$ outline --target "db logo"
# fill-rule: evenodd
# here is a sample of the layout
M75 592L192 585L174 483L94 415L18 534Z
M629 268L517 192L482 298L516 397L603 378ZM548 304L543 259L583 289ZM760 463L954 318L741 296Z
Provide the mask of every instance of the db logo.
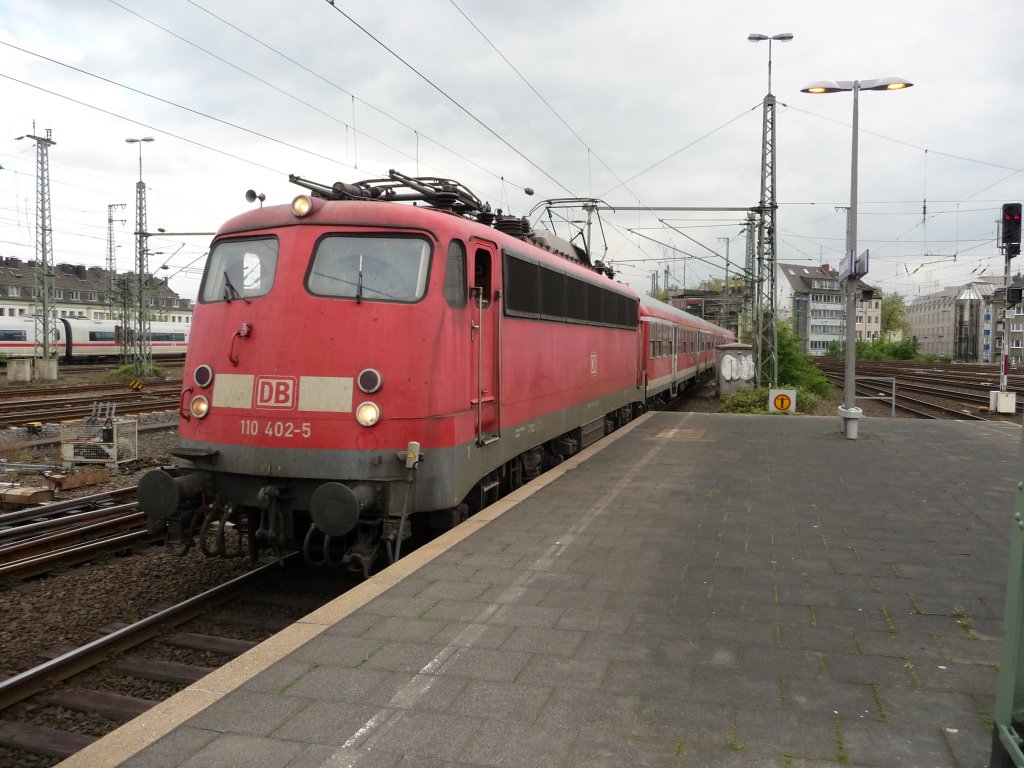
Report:
M255 382L255 408L290 409L294 407L295 399L296 380L292 377L281 378L277 377L266 377L258 376Z

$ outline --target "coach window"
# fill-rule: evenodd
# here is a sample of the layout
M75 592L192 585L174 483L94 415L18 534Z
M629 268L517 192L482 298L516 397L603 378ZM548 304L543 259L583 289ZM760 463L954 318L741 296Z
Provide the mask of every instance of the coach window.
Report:
M264 295L270 291L274 281L278 251L278 239L270 237L244 240L223 240L215 245L208 260L199 299L204 303L240 300L248 301L252 298Z
M466 252L464 244L458 240L452 240L449 246L445 272L444 291L444 297L449 306L456 308L463 308L466 304L467 283Z
M479 299L481 308L486 308L490 305L492 283L491 256L489 252L483 249L477 249L474 262L474 287L480 291Z

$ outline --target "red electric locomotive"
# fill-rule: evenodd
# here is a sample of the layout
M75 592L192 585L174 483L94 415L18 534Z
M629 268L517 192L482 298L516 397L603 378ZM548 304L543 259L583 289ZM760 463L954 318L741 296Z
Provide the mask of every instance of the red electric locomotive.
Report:
M341 564L367 575L380 555L397 559L414 519L443 530L632 419L654 398L708 369L705 351L677 345L669 376L648 374L648 352L655 349L644 328L672 327L672 334L710 334L706 325L680 311L641 298L575 247L549 233L530 231L524 219L496 216L467 189L449 180L406 177L392 171L389 178L329 186L290 177L311 192L286 205L256 209L226 222L213 241L195 310L182 395L177 454L183 466L149 472L140 483L139 499L152 531L163 531L184 551L196 539L207 554L231 555L301 548L309 561ZM669 347L659 346L656 364L668 363Z

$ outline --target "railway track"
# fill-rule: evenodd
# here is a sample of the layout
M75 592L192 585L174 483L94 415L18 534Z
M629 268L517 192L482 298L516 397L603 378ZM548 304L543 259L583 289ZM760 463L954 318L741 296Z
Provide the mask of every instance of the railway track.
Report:
M133 486L113 491L35 506L15 511L0 513L0 578L27 578L89 560L100 554L121 551L133 547L155 543L160 539L147 533L144 516L139 509L136 494L137 488Z
M345 582L298 578L283 561L274 561L129 625L113 627L91 642L57 653L52 659L0 682L0 763L47 765L70 756L92 742L217 668L336 596L352 585Z
M50 423L90 417L96 402L112 403L118 415L128 415L162 410L177 409L180 399L181 381L162 382L146 384L141 391L133 391L122 385L100 387L87 385L46 390L7 392L0 406L0 427L17 427L32 422Z
M992 367L971 366L968 370L946 364L934 366L899 362L885 363L858 361L856 368L857 383L856 388L858 397L890 396L889 381L880 384L879 379L896 379L896 409L921 418L952 418L974 420L1006 420L1014 416L988 412L989 391L999 388L998 371L993 374ZM842 387L845 382L844 360L823 358L816 362L829 380ZM1010 380L1009 388L1024 392L1024 375L1017 374ZM1024 399L1017 406L1017 412L1021 414L1024 404Z

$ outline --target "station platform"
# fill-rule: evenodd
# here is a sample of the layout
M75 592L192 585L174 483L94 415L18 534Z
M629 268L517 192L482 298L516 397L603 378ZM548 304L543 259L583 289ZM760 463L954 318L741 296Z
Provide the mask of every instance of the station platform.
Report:
M65 768L123 765L133 768L297 768L481 766L537 767L627 766L811 768L846 766L940 768L985 767L989 758L1014 491L1020 473L1021 427L1006 423L865 419L856 441L843 438L838 418L653 412L611 436L61 764Z

